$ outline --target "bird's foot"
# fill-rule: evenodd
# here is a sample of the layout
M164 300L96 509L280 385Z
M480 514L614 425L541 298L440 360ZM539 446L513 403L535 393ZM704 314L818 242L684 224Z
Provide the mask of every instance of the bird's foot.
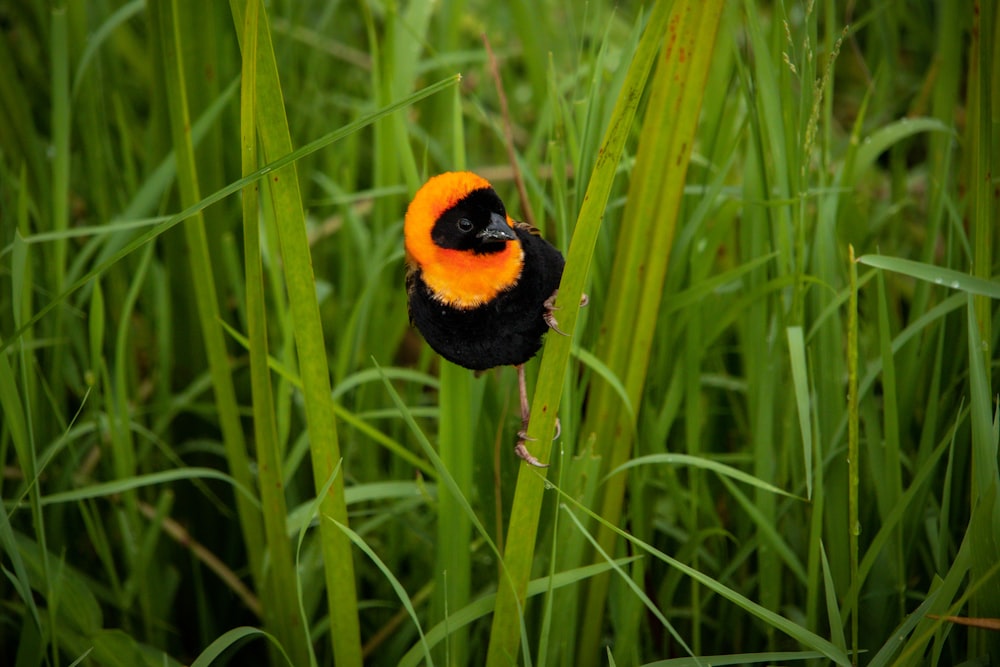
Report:
M535 467L542 468L547 468L549 464L543 464L533 455L527 449L525 442L525 438L521 438L515 447L515 451L516 455L527 463Z
M518 431L518 442L514 449L517 456L529 464L536 467L543 468L548 467L548 464L543 464L527 450L527 442L533 442L538 439L532 437L527 434L527 424L525 424L523 429ZM561 424L557 417L555 427L556 431L553 437L553 441L561 435Z
M543 318L547 325L556 332L564 336L568 335L559 328L558 323L554 315L554 311L560 309L554 305L558 292L557 288L543 303L545 310L543 314ZM589 302L589 296L586 294L581 294L580 307L586 306Z

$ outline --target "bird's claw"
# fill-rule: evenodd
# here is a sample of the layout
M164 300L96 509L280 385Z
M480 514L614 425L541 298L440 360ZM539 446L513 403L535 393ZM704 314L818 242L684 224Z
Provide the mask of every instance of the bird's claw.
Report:
M540 468L547 468L549 464L544 464L542 463L528 451L524 441L522 438L515 447L515 451L516 455L530 465Z
M521 441L536 441L537 439L528 435L527 432L527 425L524 425L524 427L516 433ZM561 434L561 422L557 416L555 423L555 433L552 439L555 440L559 438Z
M557 291L542 303L545 308L543 315L544 322L553 330L560 335L567 336L567 334L559 328L558 323L554 315L554 311L559 309L554 304Z
M543 319L550 328L559 334L564 336L568 335L559 328L558 323L554 315L554 311L560 309L554 305L558 292L557 288L543 303L545 310L543 314ZM586 306L589 302L589 296L585 293L581 295L580 307Z
M519 440L515 448L516 455L527 463L535 467L544 468L549 467L549 464L543 464L533 455L527 449L526 443L536 441L537 439L528 435L525 428L517 432ZM556 431L553 440L558 438L561 433L561 424L557 417L555 427Z

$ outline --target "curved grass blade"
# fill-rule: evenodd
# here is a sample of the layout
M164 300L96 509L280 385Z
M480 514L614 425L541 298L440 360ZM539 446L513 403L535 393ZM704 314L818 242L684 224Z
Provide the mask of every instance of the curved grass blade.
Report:
M765 491L796 499L803 500L797 496L734 467L713 460L691 455L670 453L672 454L653 454L632 459L609 472L604 479L606 480L612 476L631 468L652 464L685 465L708 470Z
M243 645L255 639L262 638L271 642L282 653L287 665L293 665L275 638L262 630L250 627L237 627L226 632L217 638L191 663L191 667L210 667L221 657L234 651Z
M527 597L530 598L554 590L582 582L598 574L609 571L614 565L623 566L638 560L638 555L609 562L604 562L581 567L532 580L527 587ZM432 647L444 640L450 630L467 625L490 614L494 607L497 593L491 593L477 599L461 609L451 613L446 621L440 623L427 632L426 641ZM397 667L418 667L422 653L419 645L410 649L399 662Z
M46 495L40 498L40 505L45 506L116 495L135 489L178 481L184 481L198 479L214 479L227 482L256 509L260 510L260 504L252 490L242 485L233 477L216 469L195 467L188 467L180 470L171 470L135 476L129 478L96 484L78 489Z
M875 255L861 255L856 261L862 264L902 274L938 285L966 292L971 294L985 296L995 299L1000 299L1000 282L988 280L954 270L908 259Z
M362 537L348 527L331 518L330 519L335 525L349 537L351 541L373 561L389 582L412 619L420 638L420 643L424 651L424 655L428 665L434 664L430 651L430 647L423 631L419 618L405 589L391 570L365 541Z

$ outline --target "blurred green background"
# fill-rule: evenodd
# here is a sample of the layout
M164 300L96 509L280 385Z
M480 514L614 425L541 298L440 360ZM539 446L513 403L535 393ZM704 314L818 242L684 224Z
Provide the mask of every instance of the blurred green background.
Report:
M0 0L0 450L4 511L0 520L0 662L9 665L405 665L988 664L1000 658L1000 486L996 389L997 218L1000 164L1000 17L993 2L757 2L389 1L73 2ZM529 390L538 396L531 449L553 464L544 478L512 456L519 421L514 370L474 374L439 360L406 321L401 220L411 195L428 175L466 167L490 179L515 218L532 220L569 258L563 296L586 290L590 305L559 314L572 339L550 336L542 361L529 364ZM548 450L554 415L557 404L562 434Z

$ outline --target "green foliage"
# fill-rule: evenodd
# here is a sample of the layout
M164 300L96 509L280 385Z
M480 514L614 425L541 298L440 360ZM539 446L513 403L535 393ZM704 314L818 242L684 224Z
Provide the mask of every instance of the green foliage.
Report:
M1000 419L997 407L997 175L1000 171L1000 15L991 2L786 2L670 0L639 4L460 0L391 2L100 0L96 2L5 2L0 13L0 491L0 663L14 665L444 665L955 664L1000 656ZM541 360L530 365L532 452L553 466L543 472L522 465L512 451L519 425L513 369L477 376L438 360L408 325L402 279L402 218L409 196L428 175L462 167L489 177L516 217L528 215L568 257L557 317L569 337L549 336ZM496 55L509 110L505 118L483 36Z

